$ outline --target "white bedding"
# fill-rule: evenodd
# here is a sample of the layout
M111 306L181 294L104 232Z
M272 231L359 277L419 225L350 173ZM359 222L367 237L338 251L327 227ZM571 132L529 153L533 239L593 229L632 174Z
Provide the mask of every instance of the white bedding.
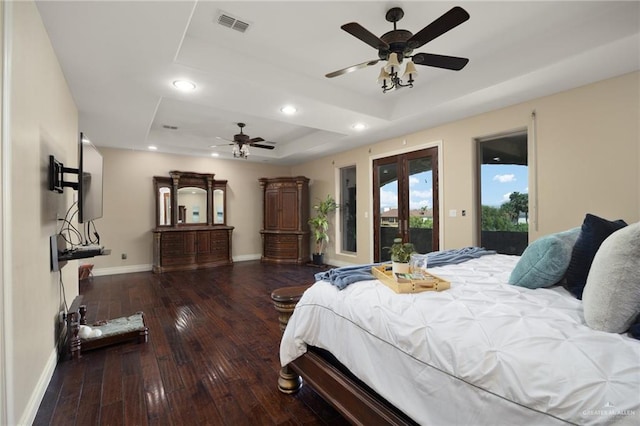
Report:
M327 349L358 377L417 422L430 425L540 425L574 423L579 424L640 424L640 341L627 336L595 331L586 326L582 312L582 303L560 287L532 290L505 284L519 256L487 255L461 264L429 269L433 273L451 281L453 287L446 291L398 295L377 280L354 283L341 291L325 281L316 282L301 298L284 333L280 350L281 364L285 365L304 353L308 344Z

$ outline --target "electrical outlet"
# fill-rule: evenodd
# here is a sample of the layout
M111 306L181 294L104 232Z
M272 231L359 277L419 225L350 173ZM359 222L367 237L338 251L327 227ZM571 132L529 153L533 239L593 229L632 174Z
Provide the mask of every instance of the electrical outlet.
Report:
M124 260L128 259L127 258L127 254L126 253L122 253L121 255L121 259Z

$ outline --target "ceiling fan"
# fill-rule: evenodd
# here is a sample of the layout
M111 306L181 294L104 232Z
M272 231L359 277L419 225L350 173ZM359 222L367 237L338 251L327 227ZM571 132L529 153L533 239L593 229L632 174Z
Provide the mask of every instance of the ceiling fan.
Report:
M470 16L463 8L456 6L451 9L434 21L415 34L407 30L397 29L396 24L404 15L404 11L400 7L395 7L388 10L385 16L386 20L393 23L394 29L378 37L356 22L347 23L341 26L343 30L378 50L378 58L348 67L326 74L328 79L374 65L381 61L389 61L384 71L392 86L384 92L393 88L394 80L390 77L394 77L399 80L399 77L390 75L389 71L391 67L395 66L395 73L404 59L409 58L405 75L415 73L415 67L409 64L415 64L459 71L470 61L466 58L424 53L412 54L413 50L422 46L468 20ZM409 76L409 84L400 84L396 87L412 86L412 76ZM386 77L382 72L380 78Z
M248 147L250 146L258 148L267 149L271 150L276 148L272 145L261 144L260 142L265 142L264 138L258 137L254 138L250 138L250 136L243 133L243 128L247 125L244 123L236 123L240 129L240 134L235 134L232 141L219 137L217 137L218 139L225 140L232 142L228 145L233 145L233 157L247 158L249 154L249 150Z

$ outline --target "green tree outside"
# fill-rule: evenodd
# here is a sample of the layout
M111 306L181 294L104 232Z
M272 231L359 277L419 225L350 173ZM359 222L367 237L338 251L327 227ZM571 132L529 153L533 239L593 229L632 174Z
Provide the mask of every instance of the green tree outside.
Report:
M528 194L514 192L510 194L509 201L505 202L499 208L482 205L482 230L489 231L505 231L528 232ZM525 218L525 223L518 223L519 214L524 212Z
M420 228L433 229L433 220L430 218L424 218L416 216L410 216L409 220L409 224L410 228Z

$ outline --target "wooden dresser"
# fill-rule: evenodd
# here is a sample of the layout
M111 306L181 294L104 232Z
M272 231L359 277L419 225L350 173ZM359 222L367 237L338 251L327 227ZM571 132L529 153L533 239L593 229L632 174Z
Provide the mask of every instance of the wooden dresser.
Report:
M210 227L195 226L191 227L187 226L178 228L160 228L153 231L154 240L153 257L153 272L160 273L170 271L205 268L232 264L231 249L233 227L221 225Z
M259 179L264 198L264 218L261 233L263 248L261 260L265 262L290 263L302 264L309 262L309 227L308 223L309 211L309 192L308 187L309 179L303 176L291 177L265 178Z
M227 215L226 202L227 180L215 180L214 174L176 171L171 171L169 177L154 177L154 197L156 201L156 227L153 231L153 272L160 273L168 271L197 269L232 264L232 233L234 228L226 224Z

